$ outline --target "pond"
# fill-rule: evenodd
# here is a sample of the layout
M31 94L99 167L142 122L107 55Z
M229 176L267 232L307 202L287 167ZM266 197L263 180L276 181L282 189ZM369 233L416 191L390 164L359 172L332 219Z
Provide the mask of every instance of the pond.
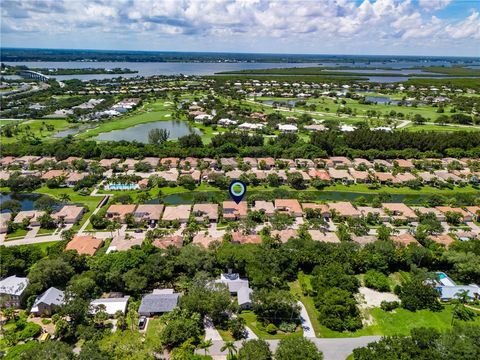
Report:
M8 200L16 200L20 202L21 206L21 211L35 210L35 202L38 198L42 196L41 194L27 193L0 193L0 204ZM10 212L10 210L3 210L0 212Z
M400 102L396 100L392 100L392 99L388 97L372 96L366 96L365 99L367 101L380 104L386 104L388 103L392 105L396 105Z
M191 126L186 121L179 121L172 120L168 121L159 121L136 125L125 129L115 130L99 134L96 138L97 140L108 141L118 141L122 140L131 141L136 141L144 143L148 143L148 135L150 130L155 129L165 129L169 131L170 135L169 139L176 139L180 137L194 133L201 135L201 131Z
M280 106L285 107L289 105L294 107L299 100L264 100L260 102L267 105L275 105L273 104Z

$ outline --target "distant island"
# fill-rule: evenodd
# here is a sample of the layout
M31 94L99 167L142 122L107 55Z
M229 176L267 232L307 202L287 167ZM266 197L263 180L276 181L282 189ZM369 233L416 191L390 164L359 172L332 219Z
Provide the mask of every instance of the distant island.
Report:
M38 72L48 76L63 75L78 75L101 74L127 74L138 73L138 70L133 70L126 68L113 68L109 69L103 68L31 68L23 65L13 66L6 65L2 63L1 66L2 75L14 75L21 71L29 70Z
M71 61L94 62L213 62L236 63L242 62L257 63L323 63L342 64L371 63L392 64L402 61L419 62L423 61L443 63L446 61L451 64L474 64L478 58L468 57L404 56L378 55L352 55L298 54L248 53L204 52L144 51L108 50L68 49L41 49L19 48L0 48L0 61L7 62L46 61L67 62Z

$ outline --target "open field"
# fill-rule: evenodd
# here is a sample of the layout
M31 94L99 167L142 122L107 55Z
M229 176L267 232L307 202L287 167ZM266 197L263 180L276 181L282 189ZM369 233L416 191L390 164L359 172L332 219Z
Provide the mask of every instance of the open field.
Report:
M2 126L9 124L19 123L18 127L19 131L11 137L7 137L3 135L0 138L1 143L8 144L28 140L35 138L42 140L46 140L52 137L56 132L72 128L76 125L68 122L64 119L36 119L34 120L17 121L5 120L1 121L0 124Z

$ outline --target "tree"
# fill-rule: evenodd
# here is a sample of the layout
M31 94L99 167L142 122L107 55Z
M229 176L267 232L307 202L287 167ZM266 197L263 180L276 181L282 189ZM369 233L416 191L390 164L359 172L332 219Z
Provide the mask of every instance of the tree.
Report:
M66 193L63 193L59 195L59 200L63 203L65 204L66 203L70 201L71 201L70 195Z
M321 323L331 329L337 331L354 331L362 327L362 324L360 316L354 297L347 291L334 287L318 294L315 300L315 305L317 306L319 313L318 317Z
M257 316L258 320L265 323L270 323L279 324L282 322L297 323L299 320L300 312L300 308L296 300L292 294L285 290L271 289L257 289L252 295L252 302L253 310Z
M164 346L170 349L179 346L189 339L193 339L196 343L200 338L203 332L203 326L199 314L188 314L188 312L182 311L175 311L169 314L169 320L158 336Z
M21 202L17 200L13 199L10 199L6 200L2 200L2 202L0 202L0 211L9 210L13 213L18 213L21 209Z
M297 190L301 190L305 188L305 185L303 177L301 173L297 172L290 172L292 173L288 173L287 178L289 185L293 187L293 188Z
M314 343L310 340L302 337L297 337L289 336L281 339L275 354L275 359L278 360L323 360L323 354L319 351Z
M399 297L401 301L402 307L408 310L413 311L424 309L429 309L433 311L441 310L442 306L439 301L438 293L432 285L426 284L422 278L418 276L414 276L412 279L402 284L401 290Z
M200 135L199 135L195 133L191 133L191 134L183 136L178 138L178 142L181 148L189 149L203 147L203 143Z
M52 286L56 286L61 288L65 286L68 281L74 275L74 268L66 261L60 257L51 258L47 257L39 261L33 266L28 275L29 281L29 286L32 292L38 294Z
M452 313L452 326L455 319L465 321L470 321L474 319L476 315L473 311L465 306L468 300L468 290L464 290L459 292L454 296L456 297L452 302L454 306Z
M75 231L73 229L69 229L61 232L61 236L62 240L67 241L68 241L72 240L75 234Z
M55 222L55 221L50 214L46 213L42 215L38 218L38 219L41 228L48 229L55 229L57 226Z
M49 212L51 212L56 205L57 205L57 201L49 196L45 195L43 195L37 199L34 204L35 208Z
M207 357L208 350L212 345L213 347L213 343L212 339L204 340L202 340L198 346L199 348L204 350L205 357L206 355Z
M75 359L75 355L72 350L70 346L63 342L57 341L48 341L50 342L39 343L35 343L34 346L29 348L20 355L20 360L35 360L39 359L60 360L66 360Z
M376 270L372 269L366 272L364 277L365 285L366 286L382 292L387 292L390 290L390 286L388 281L388 277L384 274Z
M272 353L267 342L264 340L258 339L254 339L256 340L243 341L242 346L239 351L237 356L238 360L272 360Z
M222 347L221 347L220 351L228 351L229 357L229 359L233 359L233 357L237 350L235 343L232 341L226 341Z
M148 140L150 144L155 145L161 145L167 141L170 136L170 132L168 130L164 129L160 129L156 128L157 129L151 129L148 134Z

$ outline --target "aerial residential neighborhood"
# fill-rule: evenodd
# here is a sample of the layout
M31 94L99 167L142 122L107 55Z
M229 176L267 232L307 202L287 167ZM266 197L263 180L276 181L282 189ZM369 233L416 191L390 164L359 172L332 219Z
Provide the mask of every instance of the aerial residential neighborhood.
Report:
M476 1L450 0L310 0L214 1L10 0L1 2L0 93L0 359L13 360L476 360L480 358L480 14Z

